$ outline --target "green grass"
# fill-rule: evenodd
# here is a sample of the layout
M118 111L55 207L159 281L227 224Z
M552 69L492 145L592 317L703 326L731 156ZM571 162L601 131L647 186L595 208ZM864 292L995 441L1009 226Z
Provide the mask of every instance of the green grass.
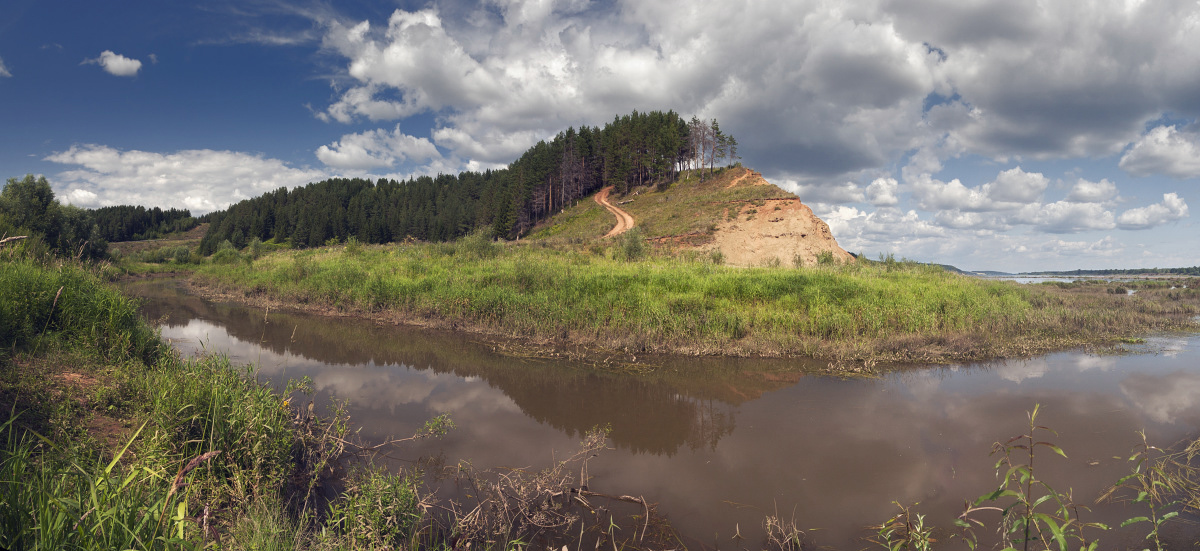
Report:
M213 549L215 536L226 535L219 548L255 548L266 540L249 526L269 526L289 530L266 538L284 548L312 540L313 531L331 534L330 545L309 545L316 549L343 548L342 542L357 542L376 549L395 531L379 536L351 523L325 525L321 512L345 502L362 502L363 490L353 486L338 492L332 501L316 496L329 492L348 434L344 413L321 418L301 413L300 405L291 403L292 387L283 392L258 383L247 368L234 368L224 356L184 360L173 354L137 313L137 303L111 288L93 266L67 262L40 262L12 254L0 264L0 310L5 352L0 361L0 503L0 549ZM392 491L418 495L415 479L387 479ZM421 518L413 500L395 503L395 514Z
M66 346L90 350L109 360L138 359L151 364L162 349L156 335L139 317L136 302L125 297L104 283L93 268L71 263L55 261L44 263L28 259L0 260L0 356L15 350L28 348L36 350L50 346Z
M795 195L770 185L728 187L736 178L748 172L740 169L719 169L714 175L706 175L702 182L699 173L691 170L669 186L640 188L634 193L623 197L611 196L610 202L629 212L636 220L645 237L652 239L671 236L689 236L691 242L699 243L709 239L718 225L724 221L729 211L737 213L743 203L760 204L767 199L794 199ZM605 235L615 222L611 214L589 196L537 226L526 239L533 241L543 241L553 244L581 245L596 242L598 237Z
M471 253L465 245L447 244L368 247L352 255L337 248L271 254L251 263L199 267L197 277L238 293L261 295L288 304L396 317L410 322L468 328L499 336L628 351L750 355L803 355L852 360L947 360L1023 353L1102 340L1109 343L1138 331L1187 326L1187 316L1199 311L1200 297L1193 293L1148 289L1134 296L1112 295L1101 289L1036 288L1005 282L979 280L912 263L861 263L793 268L728 268L698 258L654 256L636 261L622 261L622 246L614 241L604 255L537 245L494 245L487 256Z
M220 356L185 361L168 352L152 329L136 317L136 303L104 284L102 271L86 265L11 257L0 264L0 298L6 353L0 359L0 406L10 413L0 421L0 549L264 549L511 548L546 537L556 548L589 540L608 546L661 548L677 540L660 518L618 528L612 513L590 525L560 511L562 503L544 495L568 496L578 464L604 446L604 432L589 432L578 455L542 471L487 473L460 466L457 475L477 503L432 502L412 472L388 473L365 466L344 478L334 466L347 449L350 430L343 414L314 418L293 402L305 381L281 391L258 384L251 368L237 368ZM1023 286L961 278L929 267L894 262L800 269L730 269L699 260L654 257L633 262L616 242L606 255L491 243L480 234L458 243L394 248L353 246L273 255L205 269L240 284L254 275L262 291L365 311L393 308L431 319L467 320L522 336L561 331L652 348L651 338L665 338L673 346L726 342L738 346L769 342L770 336L851 350L860 343L922 338L932 345L957 333L1066 334L1083 330L1121 335L1150 321L1194 317L1200 292L1153 282L1129 296L1110 293L1106 285ZM124 426L115 442L96 436L90 420L112 418ZM1153 531L1178 503L1165 495L1151 510ZM96 382L77 389L60 388L65 373ZM1179 491L1194 497L1196 484L1189 474ZM1128 477L1120 482L1135 489L1154 480Z

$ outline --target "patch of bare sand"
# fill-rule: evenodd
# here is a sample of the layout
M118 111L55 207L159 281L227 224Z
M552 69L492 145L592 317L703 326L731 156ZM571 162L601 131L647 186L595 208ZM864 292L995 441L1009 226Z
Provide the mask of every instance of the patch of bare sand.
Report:
M819 254L830 252L838 263L853 261L853 257L838 245L826 223L813 214L812 210L798 199L765 200L761 206L750 203L729 207L739 211L733 219L726 218L715 230L713 242L703 248L710 250L716 249L720 250L727 264L738 266L760 266L770 264L777 259L781 265L792 266L798 257L804 265L816 265ZM767 184L757 173L751 173L757 175L756 180ZM746 179L754 181L753 177Z

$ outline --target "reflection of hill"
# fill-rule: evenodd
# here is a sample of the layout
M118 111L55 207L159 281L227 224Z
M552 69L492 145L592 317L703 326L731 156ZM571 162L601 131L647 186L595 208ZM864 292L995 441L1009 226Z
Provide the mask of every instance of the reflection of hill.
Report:
M371 363L378 365L400 364L426 370L482 379L512 399L529 417L575 436L595 426L612 425L612 441L618 446L656 454L675 452L681 446L712 447L735 427L733 406L795 383L802 374L781 363L736 359L673 359L646 375L632 375L600 371L567 362L531 360L502 356L460 334L378 325L368 321L256 310L237 305L217 304L186 294L170 280L130 283L125 289L148 300L142 309L150 320L166 319L167 326L181 326L195 318L221 325L230 335L280 354L288 353L331 364L356 365Z

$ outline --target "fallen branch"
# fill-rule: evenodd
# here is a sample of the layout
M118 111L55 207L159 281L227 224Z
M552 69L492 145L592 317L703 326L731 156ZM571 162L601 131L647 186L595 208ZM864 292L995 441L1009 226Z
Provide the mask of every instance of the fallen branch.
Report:
M9 238L0 239L0 248L3 248L3 246L10 242L14 242L25 239L29 236L14 236Z

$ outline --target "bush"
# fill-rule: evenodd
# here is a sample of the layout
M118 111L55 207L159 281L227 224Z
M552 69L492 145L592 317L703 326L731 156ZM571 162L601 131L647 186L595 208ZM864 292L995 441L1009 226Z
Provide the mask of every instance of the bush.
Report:
M495 257L500 252L500 245L494 242L490 228L483 228L460 239L455 253L469 258L483 259Z
M213 264L220 264L224 265L231 264L235 264L242 260L242 256L234 249L231 248L218 250L210 259Z
M722 251L715 249L710 252L709 257L711 262L715 265L722 265L725 261L725 257Z
M257 259L263 255L266 251L263 242L256 236L251 239L248 244L246 249L249 256L253 259Z
M377 469L365 469L353 472L350 477L350 486L331 507L328 524L335 526L342 536L351 541L351 549L399 549L404 547L421 518L420 499L417 491L418 483L413 479L391 474Z
M351 236L345 241L344 253L351 256L356 256L362 253L363 249L363 246L356 236Z
M620 235L618 239L616 255L618 259L629 261L634 261L643 258L648 253L648 248L643 233L640 228L635 227Z
M831 251L823 251L817 255L817 261L818 265L831 265L836 263L836 259Z

